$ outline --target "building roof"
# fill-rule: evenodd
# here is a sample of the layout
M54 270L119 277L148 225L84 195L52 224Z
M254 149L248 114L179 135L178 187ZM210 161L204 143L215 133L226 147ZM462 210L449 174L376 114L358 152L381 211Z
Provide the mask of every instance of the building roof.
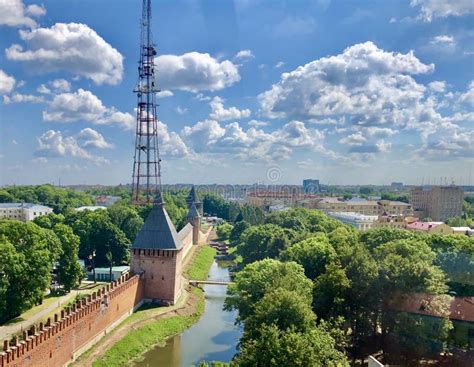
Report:
M378 215L365 215L360 213L354 212L328 212L328 215L334 218L339 219L355 220L366 221L375 221L378 219Z
M0 203L0 208L5 209L18 209L20 208L38 210L53 210L50 207L38 204L30 203Z
M153 207L145 222L132 245L132 248L147 249L178 250L182 249L182 244L174 225L169 217L168 213L164 207L162 197L160 191L158 194L153 205Z
M450 227L454 230L452 231L459 232L467 232L472 231L474 230L469 227Z
M441 222L424 222L416 221L418 222L409 223L407 226L408 229L425 230L427 231L428 230L436 227L445 223Z
M191 203L201 203L200 199L198 195L194 185L193 185L187 198L187 202L190 206Z
M200 216L199 212L194 202L193 202L188 212L187 217L189 219L199 218Z
M112 272L122 272L120 273L126 272L130 270L130 266L113 266L112 268ZM108 267L96 267L95 269L96 273L108 273L110 272L110 268Z

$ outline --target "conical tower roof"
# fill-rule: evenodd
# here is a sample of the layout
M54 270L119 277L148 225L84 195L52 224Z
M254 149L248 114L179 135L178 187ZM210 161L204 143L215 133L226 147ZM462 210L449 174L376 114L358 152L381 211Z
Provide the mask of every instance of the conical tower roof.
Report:
M169 217L168 213L164 207L161 192L159 191L157 195L151 211L132 245L132 248L143 249L178 250L182 248L182 243L178 235L174 225Z
M189 205L190 207L192 203L201 203L200 199L198 195L194 185L193 185L187 198L188 207Z
M200 214L195 204L196 203L192 203L190 208L188 212L187 218L190 219L199 218L200 216Z

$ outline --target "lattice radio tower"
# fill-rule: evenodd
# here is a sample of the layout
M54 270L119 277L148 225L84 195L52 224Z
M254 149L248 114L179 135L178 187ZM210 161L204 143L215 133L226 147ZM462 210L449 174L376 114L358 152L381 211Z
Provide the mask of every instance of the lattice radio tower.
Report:
M138 100L136 118L136 138L133 171L132 196L132 202L136 204L144 204L152 202L158 190L161 190L161 179L160 164L161 160L159 155L157 129L156 108L156 94L159 90L156 85L155 78L155 71L154 58L156 54L155 47L153 43L151 28L151 0L143 0L142 10L141 27L140 57L138 69L139 76L136 88L134 90L137 95Z

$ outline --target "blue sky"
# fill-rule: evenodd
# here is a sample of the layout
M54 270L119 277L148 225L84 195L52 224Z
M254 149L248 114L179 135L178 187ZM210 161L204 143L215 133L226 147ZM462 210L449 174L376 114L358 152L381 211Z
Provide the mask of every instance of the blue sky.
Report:
M411 183L451 181L462 184L474 183L474 5L471 0L351 1L320 0L304 1L160 1L153 2L153 31L158 53L157 59L158 83L162 90L159 96L159 136L163 162L163 182L171 183L300 183L303 178L317 178L328 184L407 182ZM131 182L133 160L135 96L132 92L137 79L141 1L83 0L44 1L0 0L0 99L1 143L0 150L1 184L34 184L60 181L64 184L114 184Z

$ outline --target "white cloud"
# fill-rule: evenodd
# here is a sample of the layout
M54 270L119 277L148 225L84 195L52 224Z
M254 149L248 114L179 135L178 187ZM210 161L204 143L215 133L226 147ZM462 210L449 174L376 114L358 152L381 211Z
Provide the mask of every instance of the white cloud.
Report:
M176 107L176 112L181 115L185 114L188 110L187 108L179 106Z
M223 125L214 120L203 120L194 125L184 127L180 134L183 140L192 152L199 155L214 155L220 157L226 154L242 159L269 161L289 158L294 150L305 149L318 152L323 155L336 157L336 154L323 146L324 138L324 133L318 129L308 128L300 121L291 121L275 131L267 133L254 127L244 130L237 121Z
M428 84L428 86L433 92L442 93L446 90L446 82L442 81L433 81Z
M160 121L157 121L157 125L158 135L159 142L160 154L167 156L174 157L186 157L190 155L190 153L187 147L179 135L175 132L169 132L167 125Z
M472 13L474 12L474 2L470 0L411 0L411 7L420 7L420 13L419 17L427 22L431 22L435 18L441 18L451 16L461 16Z
M367 140L359 131L358 133L352 134L343 138L339 140L339 143L342 144L352 146L360 146L364 144Z
M15 85L16 81L14 77L7 74L2 70L0 68L0 95L7 94L5 93L10 93L13 89Z
M453 36L445 35L434 36L430 43L433 44L451 45L455 44L455 41Z
M50 28L38 28L30 31L20 30L20 37L26 44L26 48L18 44L14 44L6 49L6 55L9 60L24 62L36 72L41 73L60 71L66 71L74 75L89 78L97 84L117 84L122 80L123 68L123 56L94 31L85 24L69 23L57 23Z
M18 103L44 103L45 101L44 96L30 95L16 93L8 97L7 95L3 96L3 101L5 104Z
M75 136L63 136L61 131L53 130L48 130L37 138L38 142L38 146L35 152L35 157L54 158L70 156L89 160L99 165L109 163L105 158L93 155L85 149L80 146Z
M271 89L258 96L263 115L272 118L339 118L344 115L348 123L355 125L395 125L400 127L411 126L437 117L431 105L424 100L426 87L416 82L411 75L428 73L434 71L434 65L423 64L412 52L404 54L383 51L371 42L350 46L341 54L316 60L287 73L283 73L279 82L273 85Z
M254 127L262 127L267 126L271 123L268 122L256 120L253 119L253 120L248 121L247 124Z
M464 104L471 105L469 106L474 107L474 81L471 81L466 92L461 94L459 98L459 101Z
M234 59L237 60L247 61L255 57L252 52L251 50L240 50L234 57Z
M170 90L163 90L159 92L158 91L157 96L159 98L165 98L170 97L174 95Z
M89 147L93 147L101 149L106 149L114 147L112 144L108 143L105 139L102 134L95 130L90 128L85 128L78 133L76 137L81 147L85 148Z
M397 22L397 18L393 17L392 16L389 20L389 23L396 23Z
M45 9L40 7L36 5L31 5L26 8L25 7L22 0L0 0L0 25L4 25L14 27L21 27L25 26L30 28L34 28L38 25L33 19L27 16L28 15L37 16L44 15ZM43 13L39 10L43 9Z
M195 95L194 99L196 99L200 101L207 101L211 100L211 97L209 96L207 96L202 93L199 93Z
M212 111L210 115L210 118L215 120L222 121L230 120L235 119L240 119L249 117L251 113L250 109L246 109L240 110L235 107L231 107L227 109L224 108L223 99L217 96L215 96L209 104Z
M40 17L45 15L46 14L46 10L44 6L45 5L30 4L32 5L27 6L26 11L27 14L34 17Z
M278 61L280 62L276 63L274 67L278 69L279 68L283 67L285 64L283 61Z
M51 80L50 84L55 90L57 92L69 92L71 88L71 83L64 79L56 79L52 81Z
M50 94L51 92L51 91L45 84L41 84L37 89L37 92L43 94Z
M86 121L98 124L116 124L125 129L132 129L135 125L135 119L131 114L118 111L113 107L106 107L99 98L89 91L80 89L75 92L58 94L53 99L48 106L47 110L43 111L43 120L48 121L65 122Z
M228 60L225 60L220 62L206 53L191 52L179 56L175 55L163 55L159 56L155 59L157 74L158 85L165 89L175 90L175 89L193 92L220 90L233 84L240 81L240 77L238 67Z

